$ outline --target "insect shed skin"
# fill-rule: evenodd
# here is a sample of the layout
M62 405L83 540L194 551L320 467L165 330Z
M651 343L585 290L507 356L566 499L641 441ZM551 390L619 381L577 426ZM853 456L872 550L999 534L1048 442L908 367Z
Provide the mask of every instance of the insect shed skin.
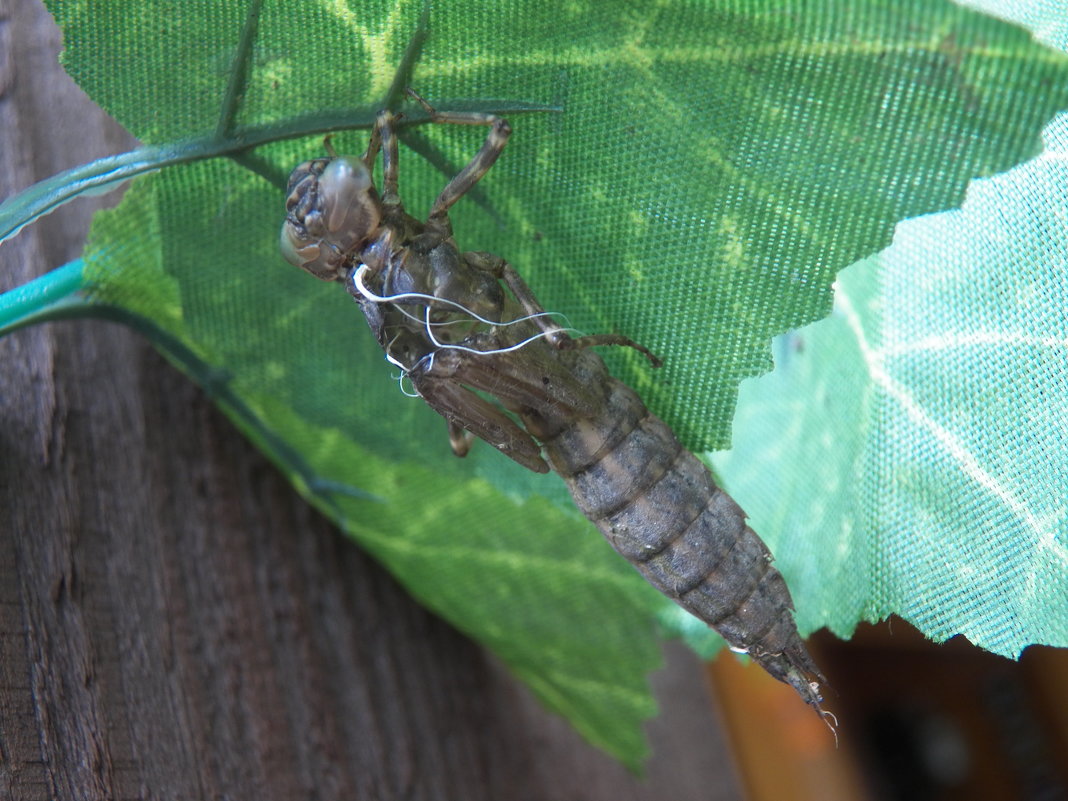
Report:
M822 714L818 687L809 677L825 681L797 633L790 594L763 541L746 524L744 511L715 483L709 469L679 442L667 424L648 411L634 390L611 376L596 353L581 351L582 365L575 370L592 386L604 386L603 414L562 424L556 432L538 437L551 466L565 481L579 509L601 531L618 553L631 562L654 587L720 633L735 651L744 651L776 678L787 683ZM542 430L543 421L528 421L528 428Z
M659 364L649 351L624 337L609 334L573 338L549 319L519 274L502 259L489 253L460 252L453 239L447 210L487 172L501 152L511 130L507 122L491 114L437 112L411 91L436 122L491 126L491 131L478 154L441 192L424 224L405 212L397 191L397 145L392 112L381 112L364 156L317 159L297 166L290 179L281 249L289 261L321 279L341 282L357 302L388 360L405 372L418 394L448 421L453 451L464 456L472 433L535 472L555 471L564 479L578 508L653 586L721 634L733 650L746 653L774 677L790 685L824 718L818 686L825 680L808 653L796 627L790 593L766 546L746 523L745 513L714 481L709 469L680 443L666 423L649 412L634 390L612 376L590 345L632 346ZM383 160L383 191L379 197L370 174L380 148ZM472 390L494 397L497 406Z

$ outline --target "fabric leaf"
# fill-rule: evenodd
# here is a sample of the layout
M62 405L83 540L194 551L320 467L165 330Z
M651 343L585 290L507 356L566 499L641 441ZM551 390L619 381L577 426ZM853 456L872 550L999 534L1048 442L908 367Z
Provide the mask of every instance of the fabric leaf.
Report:
M809 601L800 611L806 626L825 625L847 637L858 622L898 614L938 641L960 633L983 648L1014 658L1032 642L1068 647L1068 518L1065 511L1068 453L1068 220L1068 115L1060 115L1046 131L1047 149L1041 156L998 177L974 182L962 209L901 223L891 248L840 273L833 316L780 339L776 372L743 385L733 451L714 460L731 489L774 543L781 560L790 564L792 586Z
M618 1L567 5L463 0L432 7L427 42L410 80L420 93L444 109L460 99L483 107L556 106L561 113L513 117L514 137L475 198L462 201L452 213L460 246L502 254L520 270L545 305L587 332L624 332L665 357L667 367L655 374L630 352L609 353L613 366L694 449L726 446L739 382L770 367L769 337L826 313L835 270L885 245L898 219L956 205L968 180L1007 168L1036 151L1038 130L1068 99L1068 61L1031 41L1024 31L947 3L749 2L718 10L706 4L641 6ZM548 704L567 715L585 735L632 765L641 757L638 721L653 711L643 677L658 659L653 631L660 600L573 510L558 479L529 475L485 446L461 462L450 455L440 418L400 393L351 300L286 265L276 252L283 194L268 179L323 151L319 134L292 138L306 120L348 109L369 119L388 92L421 10L409 3L263 3L262 9L223 1L160 5L143 0L50 0L65 33L64 65L89 94L147 144L216 136L235 140L257 125L284 132L237 163L218 159L175 167L138 181L117 210L98 217L84 258L98 308L119 309L197 378L310 498L378 556L426 604L493 648ZM407 132L410 141L459 167L480 146L481 131L431 125ZM439 169L406 148L401 155L401 191L411 211L421 215L445 180ZM804 585L794 591L802 620L811 627L825 607ZM363 152L367 132L346 132L334 139L339 151Z

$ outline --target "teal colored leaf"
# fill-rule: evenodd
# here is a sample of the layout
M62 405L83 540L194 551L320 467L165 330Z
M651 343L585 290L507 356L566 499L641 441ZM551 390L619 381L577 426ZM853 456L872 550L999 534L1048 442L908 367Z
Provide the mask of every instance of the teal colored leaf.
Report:
M825 625L847 637L859 620L877 620L895 612L938 641L960 633L979 646L1013 658L1032 642L1068 647L1068 272L1068 115L1059 115L1046 131L1047 150L1039 157L997 177L974 182L961 209L901 223L891 248L840 273L833 316L781 339L775 372L743 385L733 451L714 460L730 488L774 543L796 593L809 600L799 611L806 627Z
M726 445L739 382L770 367L770 336L818 318L828 310L834 271L886 244L898 219L956 205L969 179L1007 168L1037 151L1040 127L1068 101L1068 59L1037 45L1021 30L944 2L744 2L724 11L706 4L653 6L617 2L559 5L510 0L491 6L467 0L433 6L428 39L410 82L439 107L559 107L562 113L513 116L514 136L476 198L462 201L452 214L460 246L502 254L520 270L545 305L587 332L624 332L665 357L667 367L655 374L630 352L609 353L613 366L695 450ZM427 605L490 646L549 703L594 741L634 765L641 755L638 721L653 711L643 675L657 662L656 617L661 601L573 510L557 478L533 476L484 446L462 462L451 457L440 418L400 393L351 300L286 265L276 252L283 193L271 182L323 148L315 121L346 115L366 125L389 92L421 9L411 3L266 3L253 19L246 4L217 1L168 5L165 14L147 0L50 0L65 35L64 65L87 92L148 145L214 141L237 160L201 160L137 180L118 209L97 218L84 258L94 308L133 322L203 384L313 501L388 565ZM481 131L424 125L404 134L414 147L461 166L481 144ZM414 214L426 209L445 179L438 168L406 148L401 155L401 191ZM342 151L363 152L366 132L345 132L334 140ZM794 593L803 621L818 619L819 604L803 590Z

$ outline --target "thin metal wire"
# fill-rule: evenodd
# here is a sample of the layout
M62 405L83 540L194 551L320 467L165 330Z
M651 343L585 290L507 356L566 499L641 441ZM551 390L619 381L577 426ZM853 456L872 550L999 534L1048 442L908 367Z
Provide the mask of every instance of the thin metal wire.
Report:
M561 313L543 312L524 316L510 321L493 321L479 315L458 302L421 293L400 293L389 296L380 296L367 287L362 278L372 270L368 265L362 263L353 275L354 287L366 298L376 303L393 305L405 316L425 327L428 338L435 348L457 350L477 355L501 354L519 350L537 339L549 337L557 331L542 331L516 344L507 347L485 350L441 342L434 336L433 326L465 322L461 320L435 322L430 319L431 309L430 303L446 304L455 308L472 319L491 326L510 326L540 317L560 317L567 321ZM396 305L399 300L416 300L425 301L425 319L421 319ZM411 371L392 356L387 346L385 359L401 369L405 376ZM427 370L432 369L433 351L417 361L417 365L425 359L431 360ZM574 329L559 327L559 331L574 333ZM419 397L406 392L402 385L402 392L409 397Z
M458 302L421 293L400 293L390 296L378 296L363 283L363 276L372 270L367 264L361 264L353 276L353 282L359 292L366 298L377 303L395 304L400 300L420 300L452 306L475 320L491 326L507 326L516 324L539 317L559 317L567 323L567 318L562 313L554 312L542 312L508 321L496 321L485 318L472 311ZM414 321L423 325L425 321L399 308L397 309ZM462 321L453 320L439 323L431 323L435 325L444 325Z

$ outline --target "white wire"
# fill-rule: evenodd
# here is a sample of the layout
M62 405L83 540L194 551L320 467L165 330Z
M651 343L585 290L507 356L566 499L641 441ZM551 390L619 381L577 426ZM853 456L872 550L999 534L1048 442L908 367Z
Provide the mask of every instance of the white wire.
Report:
M422 397L416 389L414 389L414 382L413 385L413 389L409 392L404 383L405 378L410 380L409 374L405 372L398 377L399 388L403 395L410 398L419 399Z
M400 293L390 296L378 296L364 284L361 277L372 269L366 264L361 264L353 276L354 285L364 297L374 302L393 304L402 299L420 300L449 305L478 321L491 326L507 326L516 324L539 317L564 316L555 312L542 312L522 317L509 321L494 321L480 316L458 302L421 293ZM414 321L424 325L424 321L399 308L397 309ZM461 321L447 321L440 323L426 323L436 325L443 325Z
M428 336L433 344L440 349L452 349L479 355L497 354L510 352L518 350L537 339L550 336L553 332L542 331L512 346L506 348L502 348L487 350L480 350L464 346L439 342L434 336L430 323L428 319L426 323L426 329ZM427 316L429 319L430 308L427 306Z
M500 354L519 350L537 339L549 337L557 331L542 331L512 346L489 350L481 350L459 345L440 342L433 333L433 326L464 322L460 320L435 322L430 319L431 309L430 302L442 303L454 307L475 320L491 326L509 326L541 317L560 316L566 321L566 317L558 313L544 312L528 315L509 321L495 321L484 318L457 302L420 293L400 293L390 296L378 296L363 283L363 276L372 269L364 263L353 273L353 283L362 296L376 303L396 305L396 300L407 299L428 301L425 307L425 319L422 320L397 305L396 309L410 319L423 325L432 344L439 349L450 349L480 355ZM414 394L407 391L403 385L403 378L408 377L410 370L389 353L388 345L385 354L385 359L401 370L401 392L409 397L421 397L416 389ZM424 360L428 360L427 372L433 368L434 350L419 359L411 369ZM570 328L558 328L563 332L575 332Z

